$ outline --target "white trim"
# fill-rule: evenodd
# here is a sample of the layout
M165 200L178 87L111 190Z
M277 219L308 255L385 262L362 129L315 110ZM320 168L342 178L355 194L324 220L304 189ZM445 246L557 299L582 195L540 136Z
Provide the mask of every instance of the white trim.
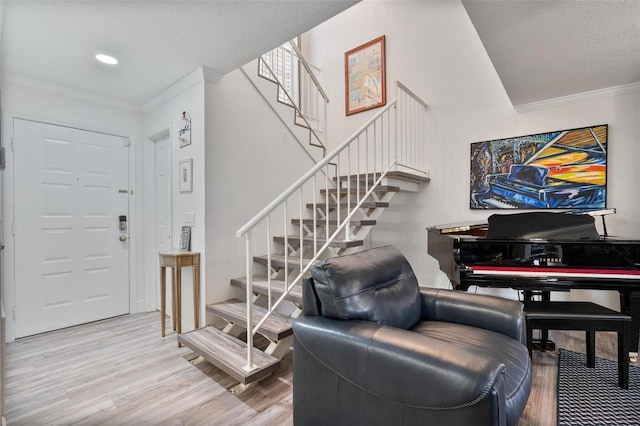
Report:
M523 113L555 107L563 106L575 103L591 101L603 98L640 92L640 82L617 86L560 97L514 106L514 110L519 113Z
M0 46L2 46L2 39L4 23L5 15L5 0L0 0ZM2 69L2 65L3 61L2 58L2 54L0 54L0 76L1 78L3 73ZM2 417L3 421L4 423L4 417ZM2 403L0 400L0 404Z
M213 83L217 83L221 80L224 75L210 68L206 67L202 66L204 67L201 67L203 71L203 77L206 82Z
M48 82L19 74L8 72L2 73L2 79L8 83L22 86L56 94L71 98L103 105L137 113L146 114L162 104L200 82L205 81L212 83L217 83L222 79L223 75L212 69L201 66L190 73L141 105L137 105L77 89ZM0 20L0 31L2 23Z
M135 135L128 136L129 143L128 147L128 188L129 192L128 197L128 214L129 228L128 233L129 255L129 296L130 314L138 313L143 311L138 310L137 304L138 294L138 264L137 260L138 244L138 236L142 234L137 230L139 224L136 204L137 192L135 184L136 180L136 150Z
M24 113L4 109L7 119L7 123L16 119L28 121L32 121L64 127L74 128L74 129L99 133L125 138L128 138L132 143L135 138L133 134L129 134L125 131L114 130L109 128L100 127L92 125L69 121L65 119L37 113ZM11 130L11 136L13 136L13 130Z
M206 67L200 66L190 73L167 88L157 95L150 99L141 106L141 111L145 114L151 111L170 100L172 98L187 90L193 86L203 81L206 81L214 83L218 82L222 77L222 75L211 69Z
M144 241L143 253L145 275L144 282L145 294L144 307L146 312L156 311L159 305L157 300L158 296L159 269L157 251L157 238L155 228L157 208L155 196L156 188L155 178L156 174L155 157L155 144L160 140L168 137L171 148L172 123L170 122L165 125L145 131L144 144L143 163L147 162L145 167L143 167L143 180L145 189L153 188L153 191L149 191L145 194L144 211L144 216L152 225L152 229L146 229L145 232L148 233ZM173 164L173 152L170 148L171 164ZM173 198L173 188L171 188L170 197ZM168 221L172 224L172 211L170 211L171 218ZM172 232L172 225L170 225L170 232ZM173 234L170 239L173 241Z
M64 96L70 98L108 106L137 113L141 112L140 106L114 99L77 89L48 82L18 74L6 71L3 75L3 80L9 83L18 85Z

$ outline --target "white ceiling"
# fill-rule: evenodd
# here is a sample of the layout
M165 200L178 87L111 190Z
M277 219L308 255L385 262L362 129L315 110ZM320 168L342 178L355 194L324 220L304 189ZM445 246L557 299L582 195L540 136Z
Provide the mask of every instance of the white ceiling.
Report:
M185 0L158 1L150 0L121 1L111 0L5 0L4 23L2 38L2 63L4 76L18 75L55 85L91 93L133 105L141 105L201 65L222 76L286 41L299 35L359 1L355 0L224 1L220 0L195 1ZM95 60L94 55L100 51L119 58L118 66L105 66Z
M203 66L223 75L287 40L304 32L354 4L360 0L163 0L74 0L0 0L0 28L2 36L2 66L5 79L15 75L94 94L132 105L141 105L198 67ZM588 91L640 82L640 0L552 0L461 0L491 59L514 106ZM120 64L112 68L99 64L93 58L99 51L119 57Z
M475 27L513 105L517 106L558 97L640 82L640 0L570 0L566 1L530 0L461 0Z

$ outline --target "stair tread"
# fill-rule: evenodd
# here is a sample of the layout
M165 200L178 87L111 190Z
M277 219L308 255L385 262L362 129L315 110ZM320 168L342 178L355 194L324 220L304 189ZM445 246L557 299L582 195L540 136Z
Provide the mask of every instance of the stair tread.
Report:
M367 201L362 204L361 208L384 208L390 206L390 202L374 201ZM340 203L340 207L343 208L354 207L356 203ZM326 203L322 202L317 202L315 205L316 208L325 208L327 207ZM328 205L329 209L337 209L338 204L331 201ZM313 203L308 203L306 207L311 209L315 208Z
M361 193L363 194L367 192L367 189L361 185L359 189L357 187L353 187L349 189L345 188L340 188L340 194L352 194ZM396 186L382 185L375 188L374 192L378 193L395 192L400 192L400 188ZM327 190L329 194L336 194L338 190L336 189L321 189L321 194L327 194Z
M364 240L343 240L337 239L331 242L330 246L339 248L343 248L358 247L364 245ZM295 247L299 246L300 239L300 235L288 235L288 243ZM303 243L309 243L313 244L314 240L314 236L303 236ZM273 238L276 243L284 244L285 236L274 236ZM318 237L317 242L319 246L326 243L326 239ZM322 220L318 220L318 224L322 224Z
M235 324L246 328L246 319L247 315L246 302L236 299L229 299L229 300L207 305L207 311ZM292 334L292 318L285 316L274 311L267 319L257 332L273 340L280 340ZM267 310L261 306L253 305L252 310L253 323L256 324L266 314Z
M252 276L252 288L254 293L267 295L268 291L268 277L257 275ZM302 305L302 291L301 286L297 285L288 293L286 299L298 305ZM279 297L283 294L285 287L285 281L279 280L271 279L271 286L272 296ZM231 279L231 284L237 287L246 288L246 277L237 278Z
M423 175L415 174L403 171L391 171L386 174L385 178L389 178L411 182L422 183L430 182L430 178ZM340 176L339 179L340 181L353 180L364 180L368 179L369 181L379 178L380 173L369 173L361 175Z
M377 222L372 219L352 219L350 222L352 226L375 226ZM302 222L305 225L314 225L314 220L315 219L303 219ZM318 226L326 225L326 220L322 220L318 219L315 222ZM329 225L337 225L339 224L337 220L329 219ZM292 219L292 224L296 225L300 225L300 219Z
M284 267L285 263L285 255L271 254L271 265L277 267ZM298 267L300 264L300 258L293 256L288 256L287 260L290 267L291 266ZM261 263L259 264L267 265L268 259L267 255L260 256L254 256L254 262ZM312 259L302 258L303 266L308 265Z
M257 349L253 349L253 362L256 367L253 371L246 371L243 367L247 366L247 343L210 326L202 328L178 335L178 341L193 350L197 355L201 356L210 363L219 368L227 374L242 383L246 384L263 379L278 369L281 364L280 360Z

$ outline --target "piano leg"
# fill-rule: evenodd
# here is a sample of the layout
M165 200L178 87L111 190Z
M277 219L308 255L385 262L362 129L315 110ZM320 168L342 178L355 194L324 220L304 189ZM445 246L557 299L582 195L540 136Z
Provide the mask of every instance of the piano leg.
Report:
M541 334L539 340L532 340L532 344L533 348L542 351L555 351L556 347L554 342L549 339L549 329L541 329ZM535 296L540 296L540 301L550 301L550 291L544 290L524 290L524 303L526 304L527 301L533 301Z
M639 347L640 323L640 292L619 291L620 295L620 309L622 313L630 314L632 320L630 327L630 348L629 357L633 363L637 360Z

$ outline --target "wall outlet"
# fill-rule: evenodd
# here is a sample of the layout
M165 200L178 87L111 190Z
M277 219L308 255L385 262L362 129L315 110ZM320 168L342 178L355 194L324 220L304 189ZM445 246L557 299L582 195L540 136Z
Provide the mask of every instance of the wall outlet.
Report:
M185 212L184 215L184 225L194 227L195 225L195 213L193 212Z

